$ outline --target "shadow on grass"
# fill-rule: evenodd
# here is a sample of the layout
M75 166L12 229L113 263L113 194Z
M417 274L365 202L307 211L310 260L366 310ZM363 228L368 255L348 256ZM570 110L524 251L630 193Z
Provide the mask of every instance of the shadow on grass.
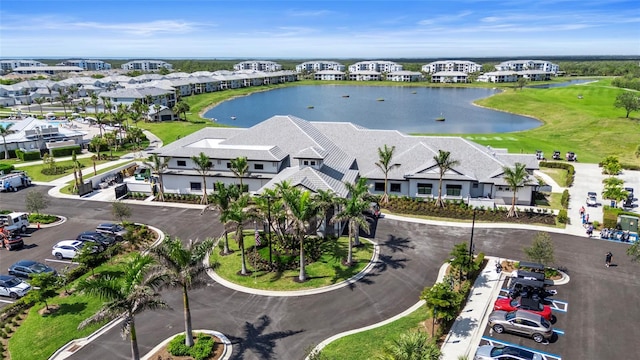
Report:
M75 314L80 313L85 310L87 306L87 302L79 302L75 303L65 303L59 304L58 310L50 314L43 315L43 317L49 317L53 318L64 315L69 314Z
M227 335L233 345L234 353L233 359L243 359L248 358L271 359L275 359L274 349L278 340L303 332L305 330L287 330L270 332L268 333L265 331L271 323L271 318L266 315L262 315L255 323L245 322L241 337L236 337ZM248 350L251 354L246 354Z

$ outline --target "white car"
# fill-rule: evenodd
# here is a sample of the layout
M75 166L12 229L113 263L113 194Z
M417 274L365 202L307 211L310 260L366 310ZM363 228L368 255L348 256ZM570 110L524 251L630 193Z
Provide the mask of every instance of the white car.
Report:
M13 299L16 299L25 295L31 288L31 286L17 277L8 275L0 275L0 295L10 297Z
M56 257L59 261L65 258L71 259L75 257L82 249L86 243L82 241L76 240L63 240L54 245L52 251L52 255Z
M597 194L594 192L588 192L587 196L586 203L588 207L597 207L598 204L597 199Z
M479 347L473 360L542 360L542 355L517 347L511 346L502 346L484 345Z

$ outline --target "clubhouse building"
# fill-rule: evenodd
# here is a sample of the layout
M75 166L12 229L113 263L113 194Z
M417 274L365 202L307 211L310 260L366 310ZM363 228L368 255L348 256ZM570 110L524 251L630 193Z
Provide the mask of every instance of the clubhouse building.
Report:
M213 192L215 183L238 184L238 179L231 170L231 160L240 157L247 157L248 171L242 178L250 193L259 193L286 180L293 186L301 186L313 192L320 190L331 191L339 196L349 197L345 182L353 183L360 177L367 177L371 193L380 194L384 193L384 174L375 164L378 160L378 149L387 145L396 147L391 163L399 165L388 173L388 193L392 196L402 196L430 199L438 196L439 168L433 159L439 150L448 151L459 164L445 174L442 189L444 198L450 200L479 201L485 206L511 204L512 191L503 179L503 167L513 167L516 162L525 164L529 174L539 168L535 155L521 154L510 154L505 150L486 147L460 137L438 136L410 136L394 130L371 130L352 123L336 122L312 122L290 115L277 115L249 128L205 128L154 151L161 157L170 157L169 166L163 173L164 188L166 193L201 194L204 185L191 157L204 153L209 157L213 166L206 179L206 189ZM518 189L518 204L531 205L536 186L532 184Z

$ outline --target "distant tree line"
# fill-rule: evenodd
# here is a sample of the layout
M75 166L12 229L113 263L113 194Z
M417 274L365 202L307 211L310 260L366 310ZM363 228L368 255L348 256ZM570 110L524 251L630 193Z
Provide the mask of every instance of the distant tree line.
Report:
M622 77L618 77L612 80L612 85L617 87L629 89L632 89L640 91L640 76L636 75L636 76L629 74Z

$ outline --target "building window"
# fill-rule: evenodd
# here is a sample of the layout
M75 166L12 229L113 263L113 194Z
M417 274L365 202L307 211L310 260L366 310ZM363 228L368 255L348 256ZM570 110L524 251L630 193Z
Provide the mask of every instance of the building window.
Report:
M449 196L460 196L462 187L461 185L447 185L446 188L446 195Z
M401 184L399 183L391 183L390 186L390 191L393 192L401 192Z
M376 182L374 185L374 190L378 192L384 192L385 190L384 183L382 182Z
M310 165L313 166L317 165L316 164L316 161L310 161Z
M228 162L226 164L227 169L230 169L231 168L231 164L232 163Z
M182 166L182 167L186 166L186 161L184 160L178 160L177 162L177 166Z
M199 182L190 182L190 189L193 191L201 191L202 189L202 184Z
M431 195L432 193L432 184L422 183L418 183L417 186L417 193L420 195Z
M308 166L309 165L309 161L307 160L303 160L303 165Z
M263 164L254 164L254 169L257 170L263 170L264 168Z
M477 189L479 185L478 182L473 182L472 185L473 188L476 189Z

